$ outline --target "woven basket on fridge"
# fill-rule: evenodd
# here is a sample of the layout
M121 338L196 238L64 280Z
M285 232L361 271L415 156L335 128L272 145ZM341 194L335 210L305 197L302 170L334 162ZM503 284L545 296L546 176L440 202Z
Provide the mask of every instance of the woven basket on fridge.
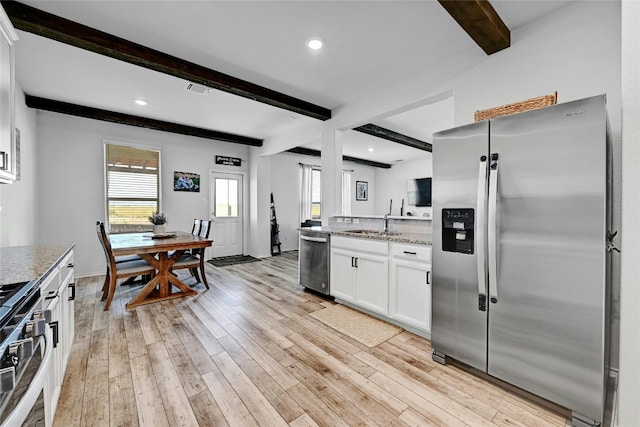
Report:
M522 112L550 106L556 104L557 100L557 91L552 94L537 97L514 103L507 104L483 110L479 110L475 112L474 117L475 122L477 122L498 117Z

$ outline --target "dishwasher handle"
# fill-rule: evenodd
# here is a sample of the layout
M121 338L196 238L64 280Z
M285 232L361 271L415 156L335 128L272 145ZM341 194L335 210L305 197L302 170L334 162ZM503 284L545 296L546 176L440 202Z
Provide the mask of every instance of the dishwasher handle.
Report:
M325 237L315 237L303 235L300 235L300 239L303 240L309 241L322 243L326 243L327 242L327 238Z

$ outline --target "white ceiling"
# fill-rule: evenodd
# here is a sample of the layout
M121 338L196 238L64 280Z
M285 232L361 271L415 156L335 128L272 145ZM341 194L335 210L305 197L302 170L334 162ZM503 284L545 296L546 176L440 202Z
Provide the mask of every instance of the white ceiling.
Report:
M436 1L161 1L52 1L22 1L31 6L198 64L330 109L338 108L469 49L480 49ZM185 90L188 81L145 69L18 30L20 39L16 45L16 77L25 94L262 139L277 135L315 119L219 91L203 96ZM376 121L377 125L429 142L432 132L452 125L452 100L446 100L436 106L428 106ZM389 163L425 153L356 132L349 132L349 144L345 144L344 154ZM566 5L569 1L541 1L491 0L510 31ZM308 50L304 42L315 35L325 40L325 48L317 52ZM132 102L136 98L146 99L150 104L141 108ZM371 146L377 148L372 154L362 149Z

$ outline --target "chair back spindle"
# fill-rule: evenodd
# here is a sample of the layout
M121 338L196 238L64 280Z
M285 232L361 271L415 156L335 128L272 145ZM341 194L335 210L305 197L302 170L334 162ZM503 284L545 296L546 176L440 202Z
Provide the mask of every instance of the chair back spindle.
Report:
M201 220L199 219L194 219L193 224L192 231L191 229L191 234L195 236L199 235L201 227Z

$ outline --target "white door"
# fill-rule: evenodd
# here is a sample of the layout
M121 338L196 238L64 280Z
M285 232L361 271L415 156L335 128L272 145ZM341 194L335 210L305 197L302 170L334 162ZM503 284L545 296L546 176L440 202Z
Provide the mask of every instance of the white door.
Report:
M210 236L213 240L213 245L211 253L211 257L217 257L237 255L243 254L242 199L242 192L243 184L242 175L238 174L233 174L212 172L210 178L210 194L212 228L210 231Z

